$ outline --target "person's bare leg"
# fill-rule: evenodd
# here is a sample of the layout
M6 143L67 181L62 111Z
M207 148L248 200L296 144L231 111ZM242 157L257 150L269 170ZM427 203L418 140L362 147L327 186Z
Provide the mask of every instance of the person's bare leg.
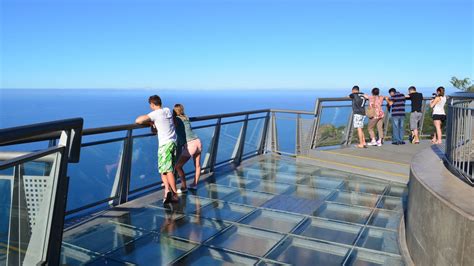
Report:
M384 124L383 118L382 118L377 121L377 127L379 139L382 142L384 138L383 122Z
M187 187L186 182L185 173L183 169L184 164L188 161L190 157L185 156L181 155L176 164L175 168L179 177L181 181L181 187L184 189L188 188Z
M377 120L375 119L370 119L368 127L368 130L371 140L374 141L376 140L375 135L374 128L377 123Z
M200 158L201 160L201 153L197 153L199 154L195 154L193 158L195 166L195 172L194 185L197 185L198 182L200 177L201 171Z
M441 144L442 142L442 136L441 125L441 121L439 120L437 120L435 125L437 134L437 144Z
M414 138L414 142L419 142L418 129L414 129L413 132Z
M170 190L174 195L175 194L177 193L176 184L173 172L169 172L164 175L166 175L167 183L168 181L168 186Z
M357 128L359 140L359 147L364 147L365 145L365 137L363 131L363 129L361 128Z
M164 193L164 197L165 199L167 194L170 190L169 189L169 185L167 181L167 177L166 174L161 174L162 182L165 188Z

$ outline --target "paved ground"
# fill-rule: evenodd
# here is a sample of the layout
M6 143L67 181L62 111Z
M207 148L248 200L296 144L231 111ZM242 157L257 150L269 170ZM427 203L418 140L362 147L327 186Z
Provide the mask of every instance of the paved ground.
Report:
M425 148L432 146L430 141L423 141L417 145L412 144L398 145L392 145L389 141L381 147L370 147L366 149L362 149L351 147L339 149L325 150L316 150L310 151L308 155L297 157L302 161L307 161L320 166L332 168L353 173L365 175L397 182L408 183L410 168L410 163L413 156Z

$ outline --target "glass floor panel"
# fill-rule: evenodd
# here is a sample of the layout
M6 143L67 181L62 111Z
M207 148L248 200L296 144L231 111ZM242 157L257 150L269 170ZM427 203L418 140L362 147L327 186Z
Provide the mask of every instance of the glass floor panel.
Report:
M347 265L400 265L401 259L398 249L398 228L406 199L406 186L375 180L371 178L305 164L289 158L265 155L244 162L234 170L222 169L201 181L197 190L180 196L180 202L163 205L161 190L105 212L64 233L62 260L67 265L123 265L132 264L147 265L151 264L208 265L275 265L292 263L304 265L341 265L345 259Z
M281 194L289 190L292 186L293 185L282 183L278 183L267 181L258 181L251 186L250 185L250 189L256 191L269 193L276 194Z
M225 266L236 265L242 265L240 266L248 265L252 265L256 264L258 260L254 258L236 254L229 252L201 246L197 249L187 256L174 263L174 265L212 265L212 266L217 265Z
M173 203L167 206L167 207L171 206L171 208L170 208L173 212L187 214L196 212L199 209L213 202L211 199L197 197L189 194L190 193L187 193L180 197L180 201L177 203ZM162 200L157 201L151 204L153 207L164 208L166 208L163 206Z
M283 238L282 234L273 233L250 228L241 226L232 226L232 227L216 237L206 244L218 247L233 250L247 254L262 257L274 246Z
M236 175L230 175L225 178L220 178L216 180L216 184L244 189L251 187L258 182L257 180L249 179L244 178Z
M376 204L379 197L378 195L372 194L364 194L351 191L352 192L345 192L339 191L334 194L327 200L331 201L350 205L355 205L367 207L374 207Z
M395 254L399 254L399 248L397 240L398 232L395 232L386 230L371 228L366 228L362 234L361 238L357 241L357 246L366 248Z
M314 218L313 218L306 221L300 226L296 230L295 234L301 235L307 237L350 245L353 245L358 235L363 227L357 225L347 224L335 222Z
M290 184L296 184L300 182L305 182L305 178L306 179L309 177L301 176L297 176L293 174L285 173L278 173L274 174L271 174L261 179L272 182L276 182Z
M228 197L227 201L236 203L249 205L258 207L259 206L260 206L272 198L274 195L266 193L250 191L248 190L240 190L238 193L230 195L230 197Z
M123 261L143 265L150 265L150 263L158 265L165 265L170 263L177 259L182 255L194 248L196 245L191 243L175 239L172 238L163 234L150 234L136 241L129 243L123 247L112 253L107 255L108 256Z
M335 220L361 224L365 224L372 210L365 208L336 204L329 203L325 203L315 212L314 216Z
M161 231L162 234L166 234L172 236L200 243L205 241L226 227L230 225L221 221L212 220L200 218L199 216L188 216L178 220L164 230Z
M211 218L219 220L234 221L238 220L247 214L254 210L254 208L246 206L234 204L228 202L222 201L216 201L204 207L196 212L196 215L206 218Z
M255 227L269 230L277 232L287 233L291 231L296 227L297 224L303 220L303 216L300 216L292 214L286 214L284 213L265 210L258 210L249 216L242 220L240 223L248 225Z
M387 255L366 251L367 250L354 249L349 257L348 261L347 261L346 265L363 266L378 266L382 265L399 266L403 266L404 264L401 257L397 256Z
M63 237L63 242L68 243L68 244L99 253L104 253L109 252L123 246L127 243L131 242L142 236L143 232L123 225L117 224L105 218L96 219L97 224L89 227L85 230L80 231L76 233L72 233L68 234ZM109 240L114 239L114 242Z
M297 197L302 198L313 200L318 200L322 201L327 198L332 191L327 189L320 188L316 188L312 187L299 185L294 188L296 189L287 193L286 194Z
M341 186L341 189L346 190L365 193L379 194L383 194L384 191L387 185L375 183L362 182L355 179L351 180L349 180L345 182L346 183Z
M380 209L376 209L378 210L375 210L368 224L372 226L381 227L394 230L398 230L399 225L402 214L399 212L389 211Z
M348 248L314 241L291 237L287 239L272 252L268 257L268 258L293 265L309 265L311 262L318 265L342 265L345 257L349 250Z
M342 179L327 177L317 176L313 176L315 177L310 177L300 182L298 184L321 188L334 189L339 187L342 186L344 180Z
M229 195L237 192L239 190L236 188L225 186L220 186L213 184L206 184L205 186L201 186L197 191L193 191L187 192L193 195L194 195L206 198L215 199L222 199Z
M162 227L166 225L170 221L177 220L185 216L184 215L173 211L168 209L161 208L155 207L145 207L142 208L130 210L121 215L116 218L112 218L116 221L122 224L130 225L137 228L152 231L160 231Z
M387 195L390 196L399 197L403 197L407 195L408 193L408 188L406 186L402 186L392 185Z
M395 197L391 197L385 196L384 198L383 196L377 207L380 208L395 211L403 211L404 206L402 198Z

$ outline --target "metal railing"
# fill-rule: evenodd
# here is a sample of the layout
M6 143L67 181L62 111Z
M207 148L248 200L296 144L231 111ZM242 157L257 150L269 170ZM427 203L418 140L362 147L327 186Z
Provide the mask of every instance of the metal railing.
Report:
M474 93L459 93L454 95L449 99L448 108L446 151L446 158L451 169L460 177L470 184L474 186L473 168L474 156L474 145L472 144L474 135Z
M59 143L46 149L33 152L17 153L3 153L0 163L0 178L2 193L2 220L7 218L6 223L1 223L2 243L5 248L0 256L0 264L11 265L39 265L46 264L55 265L59 264L63 227L68 185L67 170L68 163L78 162L80 153L81 135L83 120L79 118L5 129L0 130L0 145L7 145L39 135L54 133L59 135ZM37 172L38 164L42 164L42 171Z

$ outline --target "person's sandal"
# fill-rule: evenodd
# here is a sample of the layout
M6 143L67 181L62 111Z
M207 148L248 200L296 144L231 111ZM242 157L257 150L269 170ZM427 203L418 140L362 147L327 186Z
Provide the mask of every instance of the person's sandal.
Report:
M188 186L188 189L191 190L196 190L197 188L197 184L192 183L192 184Z

